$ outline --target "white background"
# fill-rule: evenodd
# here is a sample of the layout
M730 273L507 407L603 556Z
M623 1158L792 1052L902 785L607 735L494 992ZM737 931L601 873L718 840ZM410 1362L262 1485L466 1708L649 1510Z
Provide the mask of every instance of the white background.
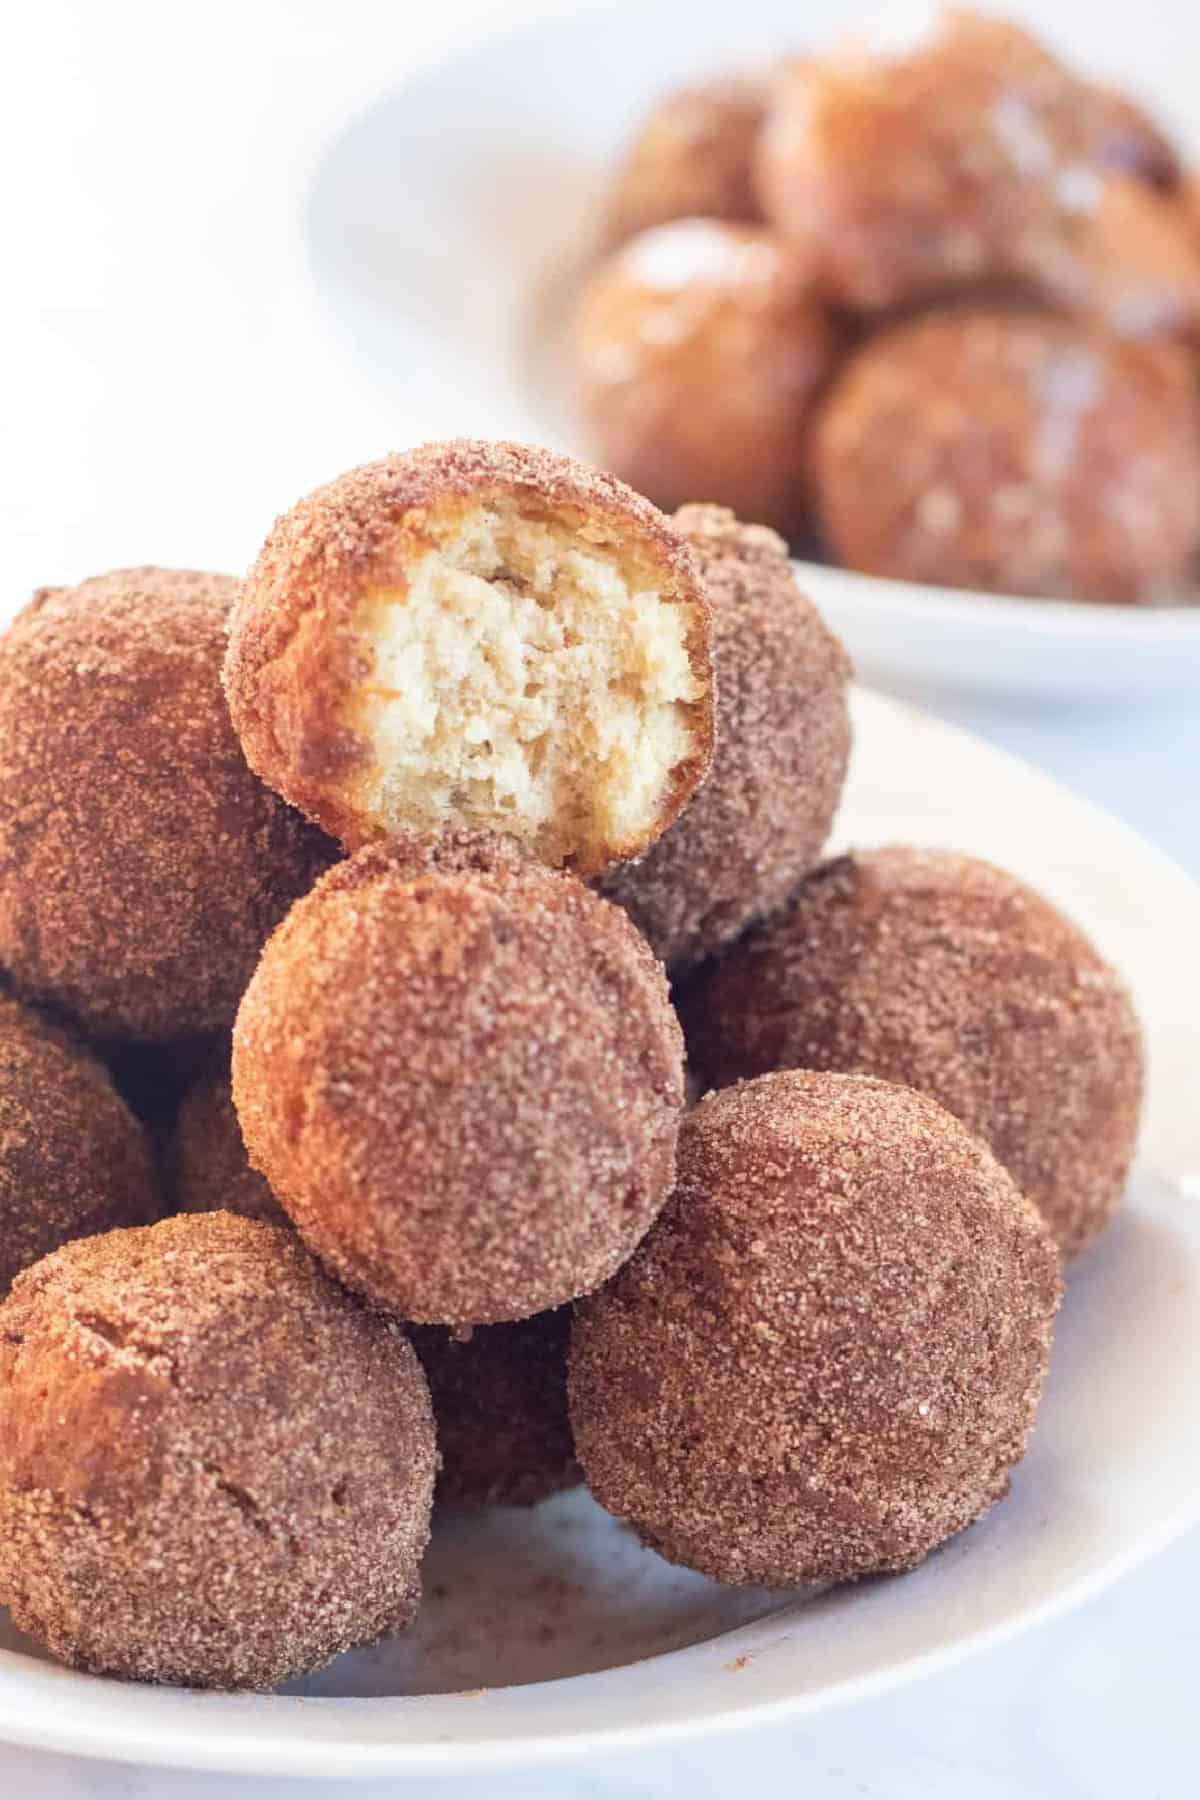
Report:
M197 7L118 0L43 0L5 28L0 82L0 616L17 608L32 588L139 561L238 569L251 558L273 514L338 469L438 431L438 417L383 396L327 314L310 266L303 216L307 192L331 134L369 100L454 43L535 11L531 0L209 0ZM663 1756L487 1785L489 1800L540 1795L766 1794L904 1799L1180 1800L1196 1792L1199 1542L1193 1538L1070 1619L899 1695L795 1728ZM938 709L1033 759L1127 818L1200 874L1200 705L1062 713L981 705L938 695ZM273 1798L298 1791L284 1784L119 1771L0 1749L0 1797ZM340 1790L325 1783L298 1790L322 1798Z

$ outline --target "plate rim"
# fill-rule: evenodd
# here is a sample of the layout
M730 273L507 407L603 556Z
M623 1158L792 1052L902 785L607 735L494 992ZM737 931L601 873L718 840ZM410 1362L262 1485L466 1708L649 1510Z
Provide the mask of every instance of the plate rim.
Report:
M419 1707L419 1697L349 1701L335 1697L222 1695L158 1689L160 1717L135 1715L148 1690L136 1684L103 1681L114 1701L110 1716L93 1716L89 1705L81 1723L69 1699L79 1675L13 1651L0 1651L0 1741L21 1747L146 1766L246 1774L360 1777L451 1774L563 1764L581 1759L698 1741L707 1736L780 1723L856 1703L943 1670L1061 1616L1130 1572L1200 1522L1200 1486L1140 1535L1033 1600L1014 1602L1013 1611L973 1628L968 1623L944 1644L920 1647L880 1667L842 1674L826 1685L755 1699L751 1687L731 1687L729 1702L688 1715L586 1723L574 1729L490 1732L484 1720L471 1735L447 1736L445 1730L364 1742L337 1730L339 1708ZM859 687L853 704L857 724L928 734L949 752L956 746L991 764L1004 782L1032 786L1070 808L1086 835L1098 831L1127 849L1158 886L1168 883L1200 919L1200 884L1129 826L1012 753L904 703ZM678 1650L604 1671L560 1678L580 1690L604 1676L632 1668L665 1668L680 1658L727 1653L741 1628ZM215 1709L243 1711L265 1700L275 1710L251 1733L222 1733ZM329 1730L312 1736L288 1730L301 1713L329 1718ZM1187 1213L1174 1219L1200 1245L1200 1217ZM195 1707L194 1724L178 1715ZM492 1690L515 1695L530 1689Z

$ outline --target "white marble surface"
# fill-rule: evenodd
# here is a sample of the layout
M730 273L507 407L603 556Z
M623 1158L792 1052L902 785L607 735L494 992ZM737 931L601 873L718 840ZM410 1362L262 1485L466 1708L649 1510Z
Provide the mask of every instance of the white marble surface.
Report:
M0 164L5 170L5 275L0 294L0 613L12 610L34 586L137 560L238 567L253 553L269 516L337 469L438 429L437 407L415 373L412 405L380 392L327 318L308 262L303 211L309 180L331 131L377 91L461 36L534 10L534 0L443 0L435 7L369 0L215 0L188 10L137 0L45 0L8 23L0 84ZM1198 1539L1193 1537L1073 1617L919 1687L796 1728L565 1773L488 1782L489 1800L550 1795L770 1794L891 1800L1041 1800L1171 1800L1195 1793ZM1200 704L1135 712L984 709L940 694L928 703L1042 766L1123 816L1200 875ZM18 1800L208 1800L350 1790L121 1770L0 1749L0 1795Z

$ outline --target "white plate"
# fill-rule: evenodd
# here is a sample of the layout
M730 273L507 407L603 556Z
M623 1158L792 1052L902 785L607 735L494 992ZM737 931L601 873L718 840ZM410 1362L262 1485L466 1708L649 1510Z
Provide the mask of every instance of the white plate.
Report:
M0 1621L0 1739L137 1762L282 1774L458 1773L586 1756L817 1711L926 1673L1073 1605L1165 1543L1200 1515L1200 1113L1194 1101L1200 1025L1193 969L1200 935L1200 890L1168 861L1113 821L1001 752L878 696L856 696L856 760L838 832L839 844L942 843L992 857L1030 879L1070 910L1131 979L1149 1036L1151 1072L1142 1169L1120 1223L1072 1275L1040 1425L1008 1501L913 1574L809 1596L723 1589L664 1564L578 1493L528 1513L499 1511L480 1524L441 1527L427 1570L427 1605L408 1639L350 1656L286 1696L199 1695L86 1678L42 1661Z
M589 239L597 191L614 151L651 95L681 79L734 59L828 41L881 10L860 0L826 0L806 16L791 0L621 0L616 4L540 22L428 71L348 125L320 172L308 215L314 264L336 316L380 381L393 383L407 410L423 404L449 428L475 434L506 432L582 452L561 359L553 350L571 284ZM809 585L866 679L1063 699L1142 698L1200 684L1200 606L1154 609L1045 602L975 595L806 567ZM1056 0L1052 36L1084 68L1113 77L1149 98L1185 143L1195 138L1192 70L1200 53L1200 13L1185 0L1159 0L1138 8L1097 8L1088 0ZM1039 24L1045 8L1016 0L1003 9Z

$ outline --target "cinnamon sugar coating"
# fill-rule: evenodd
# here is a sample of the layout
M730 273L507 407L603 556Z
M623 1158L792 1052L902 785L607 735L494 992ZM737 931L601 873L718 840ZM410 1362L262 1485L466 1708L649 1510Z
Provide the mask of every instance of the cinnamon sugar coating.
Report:
M144 1224L157 1216L161 1205L148 1141L142 1128L118 1094L106 1070L91 1053L62 1030L6 994L0 993L0 1297L6 1292L19 1271L68 1240L120 1226Z
M175 1210L181 1213L206 1213L220 1210L281 1225L290 1223L263 1176L250 1166L232 1097L227 1053L216 1058L183 1098L168 1153L171 1196Z
M643 857L606 877L603 890L626 909L658 955L677 972L735 938L752 920L776 909L815 863L828 834L843 786L851 744L846 694L850 668L846 653L796 583L783 541L765 527L740 523L724 508L695 505L681 508L673 521L696 555L712 606L717 687L717 745L710 776L682 816Z
M718 502L795 538L807 527L811 509L805 454L814 404L840 349L840 337L805 265L777 234L761 227L690 216L637 235L592 271L579 296L574 318L573 355L581 406L598 459L666 509L697 499Z
M935 312L881 331L852 358L830 392L814 432L813 457L821 521L831 549L847 565L870 574L1026 595L1106 602L1155 602L1183 592L1200 532L1200 419L1196 377L1189 354L1179 345L1124 342L1084 321L1034 311L971 306Z
M428 1387L401 1328L370 1313L326 1278L290 1231L216 1212L74 1242L22 1274L0 1312L0 1593L17 1623L61 1660L91 1672L200 1687L265 1688L320 1666L342 1650L403 1629L420 1600L419 1563L427 1540L436 1456Z
M0 638L0 958L22 995L54 1001L98 1037L163 1041L228 1026L266 935L332 855L332 848L263 786L247 767L228 716L219 680L226 622L236 584L225 576L135 568L97 577L72 589L42 589Z
M617 245L643 230L681 217L752 222L762 217L753 176L754 149L765 117L769 94L769 77L721 76L661 96L641 122L616 167L604 205L603 236L610 245Z
M352 850L402 831L462 827L506 831L548 862L591 874L640 851L679 814L712 758L712 702L708 612L690 555L658 510L615 478L546 449L462 439L430 444L351 471L307 497L276 523L235 607L224 674L230 708L248 759L264 779Z
M669 1192L683 1091L682 1040L661 969L628 918L573 878L512 857L496 867L415 874L413 845L371 845L329 873L272 937L242 1004L234 1031L233 1092L247 1150L308 1244L341 1280L401 1317L425 1323L472 1324L522 1318L561 1304L607 1279L638 1243Z
M1060 1286L1056 1248L1034 1210L980 1142L926 1096L863 1077L788 1072L710 1096L684 1121L675 1194L655 1228L610 1286L580 1304L568 1369L572 1425L585 1477L596 1498L664 1556L725 1582L787 1585L910 1568L1000 1499L1023 1452L1042 1390Z
M1079 929L1026 884L986 863L952 853L896 847L837 858L810 876L787 908L700 976L681 1000L691 1057L710 1083L721 1085L777 1068L856 1070L925 1090L983 1137L1047 1221L1066 1256L1082 1251L1106 1225L1123 1191L1136 1144L1143 1079L1143 1048L1137 1019L1126 987Z
M530 1505L579 1480L566 1410L566 1355L570 1326L569 1307L514 1323L475 1327L463 1335L441 1326L414 1326L409 1334L430 1385L441 1466L437 1484L437 1503L465 1507L499 1504ZM250 1166L232 1100L227 1062L217 1062L184 1100L173 1146L173 1200L180 1212L223 1210L289 1225L264 1178ZM487 841L464 836L459 843L428 840L413 848L416 865L469 868L488 856Z
M430 1383L441 1463L436 1492L438 1506L532 1505L580 1481L567 1414L566 1363L572 1309L565 1307L521 1321L474 1328L465 1339L444 1327L414 1326L410 1337Z

